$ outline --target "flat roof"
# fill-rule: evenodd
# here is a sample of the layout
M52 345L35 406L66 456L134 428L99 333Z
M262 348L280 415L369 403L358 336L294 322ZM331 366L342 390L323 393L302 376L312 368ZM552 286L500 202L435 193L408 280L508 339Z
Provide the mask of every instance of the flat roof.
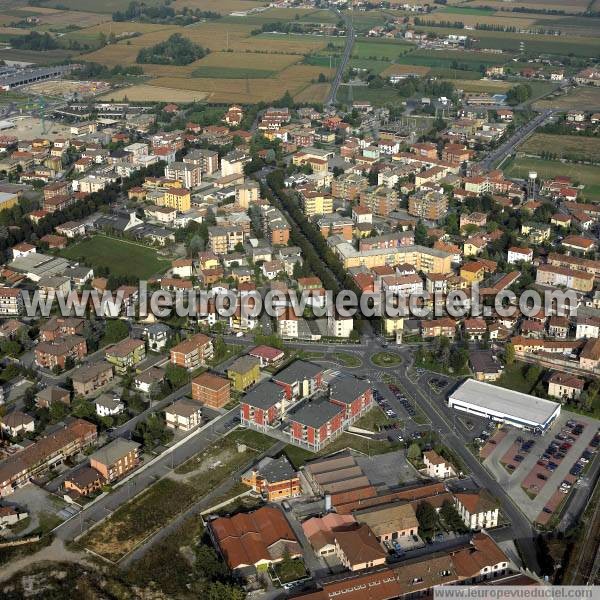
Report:
M468 379L449 396L449 400L472 405L501 414L516 420L527 423L545 425L552 417L560 406L558 403L535 397L531 395L507 389L484 382Z

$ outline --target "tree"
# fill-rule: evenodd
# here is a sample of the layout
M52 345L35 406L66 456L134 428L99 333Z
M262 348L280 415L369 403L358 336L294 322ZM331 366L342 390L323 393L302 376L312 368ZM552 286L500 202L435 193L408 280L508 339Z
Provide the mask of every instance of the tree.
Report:
M431 537L437 523L437 514L432 505L427 502L422 502L417 506L416 515L419 525L419 535L423 538L427 538Z
M51 420L55 422L61 421L62 419L66 417L69 412L69 407L64 403L59 401L55 401L50 405L49 412Z
M424 246L428 245L429 241L429 237L427 233L427 228L420 219L415 227L414 234L415 244Z
M103 345L107 345L114 344L126 338L129 334L129 329L127 324L125 321L118 319L107 321L103 339Z
M171 385L171 389L176 390L185 385L189 382L190 376L186 369L180 366L168 363L165 369L165 376L167 380Z
M421 456L421 448L417 442L412 442L409 447L407 451L407 458L412 461L416 461L420 460Z
M515 349L513 344L512 343L508 343L505 347L505 360L507 365L511 365L514 363L515 359Z

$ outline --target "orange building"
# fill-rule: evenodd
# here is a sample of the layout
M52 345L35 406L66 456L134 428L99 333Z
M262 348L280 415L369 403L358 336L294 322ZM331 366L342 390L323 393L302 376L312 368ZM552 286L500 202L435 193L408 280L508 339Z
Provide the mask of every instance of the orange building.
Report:
M263 494L268 501L275 501L298 496L302 493L298 474L284 455L277 459L266 457L248 471L241 476L242 483L249 486L256 492Z
M207 372L192 380L192 398L195 400L213 408L220 408L226 405L230 400L230 389L231 385L229 380Z
M135 468L139 462L139 449L140 445L136 442L122 438L117 438L91 455L90 458L90 466L97 471L109 483L120 478L127 473Z
M170 362L175 365L180 366L189 370L193 370L206 364L206 361L213 357L213 349L212 340L204 334L198 333L177 345L170 350Z

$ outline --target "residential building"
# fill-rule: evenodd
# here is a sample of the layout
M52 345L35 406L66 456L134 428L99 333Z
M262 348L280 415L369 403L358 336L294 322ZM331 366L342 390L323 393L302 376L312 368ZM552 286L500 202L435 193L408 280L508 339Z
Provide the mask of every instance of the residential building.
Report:
M68 474L63 484L64 488L69 495L73 497L83 496L86 497L100 490L105 483L105 481L101 474L95 469L87 465L81 467L75 471Z
M35 442L0 462L0 496L7 496L17 488L29 482L31 478L42 474L51 466L56 466L60 464L67 458L73 456L92 444L97 438L96 426L82 419L73 419L68 421L66 425L46 436L40 438Z
M107 394L103 394L94 400L96 414L101 417L109 417L116 416L124 412L125 408L124 402L119 401L121 400Z
M409 214L426 220L436 221L442 218L446 215L448 206L448 199L445 194L434 190L421 190L409 196L409 206L408 210Z
M50 385L39 391L36 396L36 406L39 408L50 408L54 402L61 402L68 406L71 402L70 397L70 393L68 390L55 386Z
M227 369L227 376L232 382L232 386L234 390L240 392L244 391L258 381L260 377L260 361L252 356L246 355L235 360Z
M228 404L230 400L230 394L231 384L229 380L211 373L205 372L198 377L192 380L192 397L194 400L212 408L221 408Z
M91 395L96 391L112 380L114 376L113 371L113 367L107 363L102 361L89 365L80 367L74 370L71 376L73 386L74 394L80 396L87 397Z
M191 195L189 189L185 188L168 188L165 192L163 197L162 204L167 207L175 209L179 212L185 212L191 210Z
M117 373L124 374L131 368L135 367L145 359L146 355L146 350L144 341L139 339L127 338L106 350L105 355L107 362L113 364Z
M24 310L22 291L16 288L0 287L0 317L11 316L18 316L22 314Z
M71 317L53 317L40 327L40 339L43 341L51 341L66 336L82 335L84 330L85 320L81 318Z
M213 355L213 347L212 340L204 334L198 333L183 341L170 350L170 362L173 364L191 371L205 365L207 361L211 359Z
M336 531L335 538L336 554L343 566L351 571L357 571L386 564L387 554L377 540L375 535L367 525L361 525L353 529Z
M188 162L172 162L165 167L165 177L169 179L179 181L184 188L190 189L199 186L201 182L201 169L200 165Z
M301 487L298 473L293 467L285 455L276 459L271 457L265 457L240 477L243 484L250 486L254 491L263 495L268 502L272 502L300 496L301 492Z
M548 395L552 397L560 399L562 401L577 400L580 396L584 389L585 382L582 378L563 372L553 372L548 381Z
M201 405L196 402L187 400L185 398L177 401L165 409L165 413L166 425L173 429L178 429L184 431L189 431L201 424Z
M285 354L283 350L264 345L260 345L252 349L248 353L249 355L258 359L261 368L277 364L284 358Z
M425 471L428 477L439 479L444 479L455 476L456 474L454 467L445 459L433 450L424 452L423 457L423 461L425 465Z
M75 363L79 362L84 358L87 353L87 347L85 339L79 336L71 335L57 338L49 342L40 342L35 349L35 361L37 366L49 369L57 368L64 369L67 365L67 360L70 359Z
M594 286L594 275L582 271L549 265L545 264L538 267L536 275L536 283L540 285L552 286L556 287L561 286L580 292L590 292Z
M455 505L466 526L473 530L484 529L489 529L498 526L499 509L497 501L491 497L487 491L482 489L476 492L460 492L455 494Z
M100 449L93 453L90 457L90 466L98 472L109 483L118 480L131 471L136 468L139 462L139 452L140 444L131 440L118 437Z
M34 418L27 414L17 410L15 410L3 416L0 421L0 429L11 437L15 437L19 435L23 435L34 432L35 428L35 423Z

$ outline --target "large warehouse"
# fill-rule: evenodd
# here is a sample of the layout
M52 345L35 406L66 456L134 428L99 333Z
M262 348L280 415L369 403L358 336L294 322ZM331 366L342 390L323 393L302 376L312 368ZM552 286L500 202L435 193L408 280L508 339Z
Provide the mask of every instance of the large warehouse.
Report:
M522 393L514 391L476 380L469 379L449 395L448 406L459 410L512 425L519 428L535 431L545 431L557 418L560 414L561 404Z

